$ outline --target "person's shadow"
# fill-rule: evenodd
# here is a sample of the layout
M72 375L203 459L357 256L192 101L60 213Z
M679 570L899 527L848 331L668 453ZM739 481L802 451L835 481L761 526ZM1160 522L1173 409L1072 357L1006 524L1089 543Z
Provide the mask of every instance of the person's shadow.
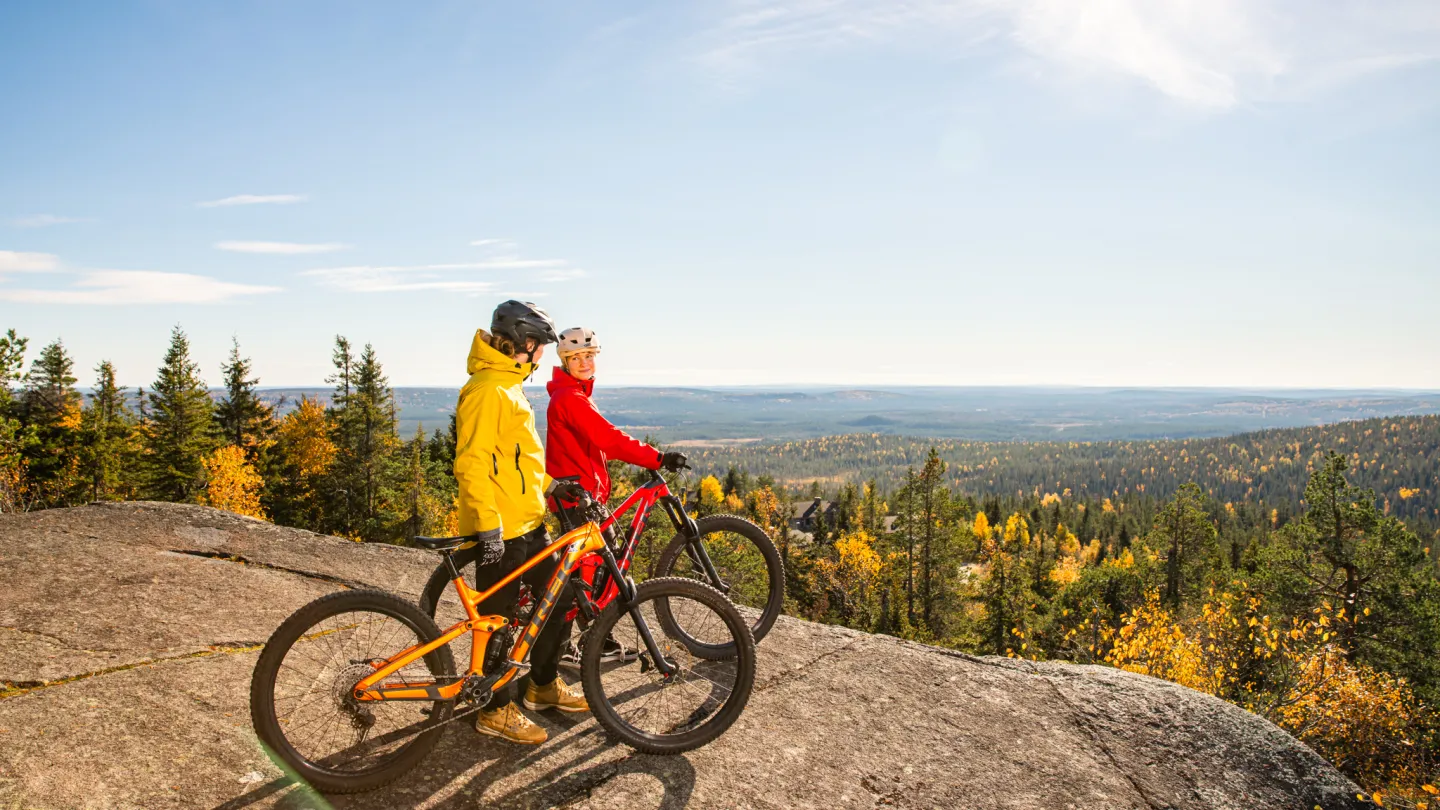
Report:
M582 796L605 782L631 773L653 776L662 788L656 810L688 807L697 774L686 756L656 756L636 754L621 746L616 756L606 756L615 746L589 716L547 715L541 719L552 739L538 747L518 746L478 735L464 718L449 725L436 749L408 774L386 787L367 793L325 796L287 776L272 780L218 806L213 810L242 810L277 794L283 794L273 806L282 810L361 810L412 807L423 804L436 810L458 810L462 808L542 808L564 804ZM519 783L491 796L492 787L508 781ZM509 779L525 770L534 770L529 779Z

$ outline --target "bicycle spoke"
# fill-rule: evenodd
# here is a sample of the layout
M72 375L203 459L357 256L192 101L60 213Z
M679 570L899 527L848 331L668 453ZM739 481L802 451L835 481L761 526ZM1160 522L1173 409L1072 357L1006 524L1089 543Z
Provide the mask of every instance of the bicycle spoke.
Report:
M683 640L665 632L655 613L656 604L665 603L688 634L695 633L717 645L731 641L730 631L723 618L708 605L686 597L668 596L644 601L639 608L641 619L650 631L662 655L677 671L665 677L652 661L635 620L628 613L618 619L612 634L624 645L640 652L635 661L604 669L600 677L605 699L622 722L644 735L659 736L678 734L699 726L718 713L730 699L737 684L738 672L734 663L710 661L693 656Z
M429 719L420 710L434 704L418 701L355 701L350 694L355 683L375 670L370 662L380 661L421 642L411 626L381 613L349 613L327 618L296 642L287 652L278 669L274 687L274 702L285 739L303 759L339 771L366 770L394 755L397 745L412 734L396 735L396 731L411 728ZM385 683L434 682L435 678L422 658L386 677Z

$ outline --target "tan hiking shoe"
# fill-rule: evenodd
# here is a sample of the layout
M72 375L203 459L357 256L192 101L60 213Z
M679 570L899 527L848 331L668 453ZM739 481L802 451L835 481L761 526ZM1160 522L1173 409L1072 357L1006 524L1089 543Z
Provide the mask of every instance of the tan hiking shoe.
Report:
M549 738L547 732L524 715L512 701L496 711L481 710L477 714L475 724L476 731L484 735L496 737L520 744L537 745L544 742Z
M586 712L590 710L583 693L570 687L559 677L550 684L542 687L537 687L532 681L527 688L523 700L523 704L527 709L538 710L554 708L566 713L577 713Z

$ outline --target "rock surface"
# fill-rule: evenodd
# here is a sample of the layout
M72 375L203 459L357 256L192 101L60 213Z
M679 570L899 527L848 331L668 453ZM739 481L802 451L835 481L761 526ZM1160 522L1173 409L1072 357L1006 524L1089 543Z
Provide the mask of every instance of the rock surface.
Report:
M762 645L756 690L741 720L715 744L680 757L652 757L611 745L591 719L541 717L552 741L526 750L484 738L456 722L422 767L383 791L328 799L330 807L818 808L891 806L921 808L1336 808L1353 806L1356 787L1292 737L1252 714L1180 686L1111 669L974 657L783 617ZM261 753L248 720L248 682L259 645L290 612L322 593L358 585L383 587L413 598L437 561L433 554L387 546L367 546L191 506L131 502L0 517L0 808L324 807L326 801L289 784Z

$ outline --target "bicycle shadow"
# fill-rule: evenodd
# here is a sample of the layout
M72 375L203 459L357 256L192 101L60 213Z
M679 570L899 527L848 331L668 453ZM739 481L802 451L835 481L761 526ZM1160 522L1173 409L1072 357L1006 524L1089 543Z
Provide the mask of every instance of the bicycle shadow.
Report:
M272 780L214 808L218 810L239 810L259 804L285 810L373 810L418 806L431 810L458 810L462 808L529 808L552 807L575 800L605 782L631 774L645 774L657 779L658 792L645 789L641 803L626 802L636 807L686 808L694 789L696 773L685 756L661 757L634 754L630 749L613 744L589 716L558 715L538 718L552 737L545 745L524 747L481 736L463 719L448 728L438 747L410 773L380 790L359 794L323 796L287 777Z

